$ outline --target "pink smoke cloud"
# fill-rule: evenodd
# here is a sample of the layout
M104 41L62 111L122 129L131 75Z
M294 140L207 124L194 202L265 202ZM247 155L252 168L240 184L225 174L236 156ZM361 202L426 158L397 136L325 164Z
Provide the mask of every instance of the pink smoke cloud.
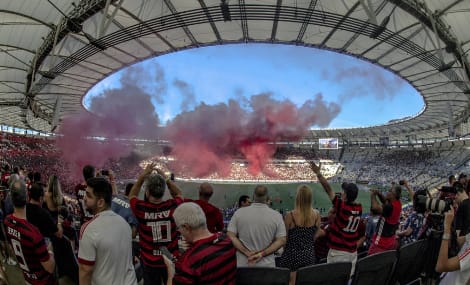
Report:
M121 80L122 88L106 90L99 96L93 98L90 105L90 112L84 111L64 119L59 129L59 136L57 140L57 145L62 152L63 158L69 165L76 178L81 178L81 170L84 165L91 164L100 168L108 159L117 159L128 156L133 149L133 143L122 139L146 138L155 139L157 135L159 120L151 100L152 96L133 84L129 81ZM137 70L128 70L125 78L134 77L138 78ZM89 139L93 137L107 138L106 140L98 139Z
M249 164L249 169L252 174L258 174L264 170L264 166L269 162L276 149L275 143L282 141L296 141L305 135L311 126L316 125L324 127L340 112L340 107L334 103L326 103L321 94L317 94L313 100L308 100L299 108L289 100L279 101L272 98L271 93L252 96L248 103L252 109L248 111L242 108L238 102L232 100L227 104L221 104L210 106L203 103L191 111L180 114L166 126L166 136L173 144L172 154L178 158L179 169L188 168L192 174L206 175L220 169L224 174L230 167L230 157L235 154L243 154Z

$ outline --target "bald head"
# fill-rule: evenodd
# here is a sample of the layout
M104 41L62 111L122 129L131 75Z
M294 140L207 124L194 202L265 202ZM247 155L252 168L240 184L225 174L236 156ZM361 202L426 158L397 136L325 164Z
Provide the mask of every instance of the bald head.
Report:
M259 185L255 187L254 192L254 201L257 203L266 203L268 198L268 190L266 186L262 185Z
M199 199L207 201L210 199L213 193L213 188L209 183L205 182L199 186Z

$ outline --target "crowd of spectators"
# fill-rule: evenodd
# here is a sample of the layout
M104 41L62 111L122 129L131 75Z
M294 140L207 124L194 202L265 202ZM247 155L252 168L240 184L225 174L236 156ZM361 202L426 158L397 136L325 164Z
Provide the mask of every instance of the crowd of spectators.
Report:
M204 184L213 180L256 181L261 184L278 180L302 182L320 181L330 197L333 206L337 211L354 202L355 197L350 199L343 196L345 203L330 190L326 180L339 182L343 180L366 183L387 185L391 190L383 196L375 190L371 191L371 200L378 215L362 215L362 208L352 209L362 220L353 226L355 234L360 224L365 228L354 235L354 242L347 245L347 250L340 246L332 247L331 235L340 236L340 229L328 227L324 218L321 228L315 219L315 231L322 232L328 240L317 251L325 253L325 247L352 253L351 260L356 260L356 251L366 252L368 247L379 239L383 241L385 236L393 241L383 248L398 248L400 238L403 243L410 243L425 236L429 213L425 209L416 207L417 201L410 193L412 205L401 207L400 186L391 182L408 178L404 185L426 186L429 179L442 183L449 174L467 168L465 158L470 157L465 148L453 145L435 149L371 149L349 148L340 154L331 150L321 152L306 148L287 147L278 149L274 158L259 175L249 173L248 163L240 157L234 158L229 177L221 177L215 174L197 178L205 181L200 189L211 189ZM54 223L77 229L80 223L74 216L83 212L73 190L77 182L72 179L68 167L61 159L61 154L56 148L53 140L2 134L0 141L0 156L4 171L17 171L16 180L22 180L28 188L36 183L45 187L44 207L52 216ZM113 174L106 179L115 187L114 177L124 180L139 178L130 195L130 204L139 221L157 220L163 216L167 218L183 201L180 193L170 178L172 157L155 157L142 161L136 156L132 159L110 160L98 169L113 169ZM240 211L241 205L220 210L237 254L238 264L275 266L274 258L280 254L285 243L286 230L277 218L275 222L276 235L270 237L269 241L280 240L274 245L253 243L253 248L242 244L246 239L239 236L244 230L246 222L257 216L247 210ZM456 213L457 235L465 236L470 230L468 194L459 194L467 191L466 177L461 176L457 184L452 183L452 187L460 186L453 206L461 208ZM165 214L156 214L158 207L151 204L167 203L161 200L165 186L156 194L150 194L149 184L143 184L153 169L158 169L159 174L177 201ZM199 230L202 239L209 238L227 243L227 237L211 234L220 231L221 227L208 226L207 221L205 227L187 224L188 230ZM269 209L269 197L265 188L256 188L254 197L258 197L254 204L262 204L263 211L275 212ZM176 236L168 233L166 245L175 256L179 255ZM162 281L175 274L175 280L183 280L177 271L186 266L177 262L176 273L158 271ZM140 237L147 232L147 239L140 242L144 248L153 241L149 234L155 230L148 226L139 228ZM144 261L144 269L154 266L153 256L163 254L163 249L155 249ZM147 187L145 199L137 205L136 198L142 185ZM376 230L367 231L369 224L387 229L386 235L379 236ZM348 217L335 216L350 229L349 221L356 220L356 216ZM186 173L174 173L178 179L191 180L196 178ZM98 204L96 213L109 210L110 205L108 200L105 204ZM60 212L60 207L67 207L71 218L66 220ZM208 201L197 203L195 213L200 207L205 214ZM176 265L163 258L158 263L158 267ZM76 254L76 238L73 234L66 238L73 243L72 249ZM348 194L353 184L343 184L344 195ZM295 218L291 223L284 221L289 226L288 230L297 227ZM144 280L154 279L149 272L144 271ZM8 215L12 211L2 206L3 215ZM276 217L286 218L286 213L275 213ZM10 187L10 177L4 183L4 187ZM141 171L147 164L146 175L142 176ZM429 192L422 192L424 197L431 198ZM261 223L271 223L268 219L257 221ZM171 232L176 232L176 225L171 225ZM96 203L101 199L99 195L94 198ZM312 254L316 253L318 245L314 244L315 249ZM57 188L65 195L57 194ZM149 213L150 209L155 210L155 214ZM317 167L313 161L321 163ZM88 254L86 258L96 258ZM329 221L336 221L334 216ZM334 257L327 262L334 262ZM389 211L393 217L387 216ZM313 223L305 223L312 227ZM13 172L8 175L15 177ZM159 182L159 188L164 184Z

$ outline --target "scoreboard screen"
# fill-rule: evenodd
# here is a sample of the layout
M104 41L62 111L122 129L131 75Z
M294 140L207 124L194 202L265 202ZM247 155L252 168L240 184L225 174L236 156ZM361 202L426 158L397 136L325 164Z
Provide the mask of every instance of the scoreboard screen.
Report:
M320 138L319 141L319 149L338 149L338 138Z

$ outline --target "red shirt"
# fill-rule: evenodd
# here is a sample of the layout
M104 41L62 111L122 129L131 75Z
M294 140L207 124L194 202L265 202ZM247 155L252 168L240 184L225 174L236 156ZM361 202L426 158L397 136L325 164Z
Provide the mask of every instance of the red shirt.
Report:
M223 284L234 285L236 274L236 251L229 237L221 233L216 233L207 238L196 241L181 257L175 264L175 271L174 284L195 284L214 285Z
M334 222L330 225L329 242L329 248L342 251L351 252L357 251L357 242L360 236L358 230L361 221L362 209L362 205L357 203L352 204L344 202L339 196L335 196L332 202L336 210L336 216Z
M218 232L223 230L224 228L223 218L220 209L205 201L201 200L195 200L194 203L198 204L202 209L205 214L206 218L207 226L208 230L212 233Z
M377 226L375 234L373 238L373 243L375 243L378 247L388 249L393 249L396 245L396 236L394 233L398 227L402 208L401 201L399 200L394 200L390 205L386 205L383 207L392 207L391 214L386 217L382 216ZM383 236L384 228L388 228L384 231L388 232L392 231L393 233L391 236ZM392 227L392 230L389 228Z
M24 219L17 218L11 214L5 218L5 228L8 239L12 246L18 262L19 267L22 269L25 280L30 284L35 285L47 285L56 284L56 280L53 275L45 270L41 263L48 261L50 257L46 245L44 238L37 228Z
M142 262L149 267L165 267L162 256L161 257L160 247L164 246L175 256L179 256L178 247L178 235L176 225L173 217L173 213L177 206L183 202L182 198L178 197L174 199L170 199L157 204L144 201L135 197L130 200L131 209L138 221L139 243L141 250Z

